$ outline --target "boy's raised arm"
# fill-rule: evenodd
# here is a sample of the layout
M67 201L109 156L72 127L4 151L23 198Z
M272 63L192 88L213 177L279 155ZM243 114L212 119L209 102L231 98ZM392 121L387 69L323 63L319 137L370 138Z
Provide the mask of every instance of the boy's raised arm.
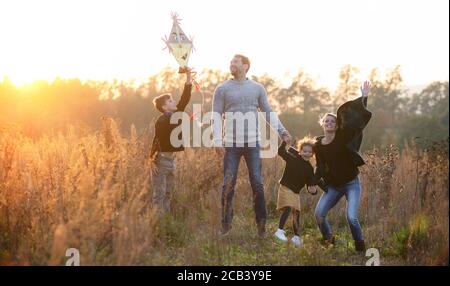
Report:
M193 71L189 68L186 68L186 80L183 91L182 95L178 104L177 105L177 110L180 111L184 111L189 102L191 97L192 85L192 77L191 72Z

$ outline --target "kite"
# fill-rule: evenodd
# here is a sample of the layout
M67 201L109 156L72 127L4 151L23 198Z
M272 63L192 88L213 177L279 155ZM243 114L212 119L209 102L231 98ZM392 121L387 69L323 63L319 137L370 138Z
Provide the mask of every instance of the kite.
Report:
M179 65L179 73L185 73L188 66L189 57L192 51L195 50L193 46L193 38L191 37L188 38L180 26L180 20L177 13L170 13L173 20L172 28L168 37L162 38L166 45L164 49L168 48L169 52L173 55ZM189 114L190 120L195 121L200 127L204 124L199 120L203 109L200 108L199 112L190 112ZM191 69L191 73L192 81L197 91L199 91L202 97L202 102L201 106L205 105L204 104L204 95L200 88L200 84L195 80L196 72Z
M162 39L166 44L166 48L168 48L170 53L173 55L180 67L179 69L179 73L185 73L188 66L189 57L193 49L193 41L192 37L188 38L182 29L181 30L180 23L181 19L178 18L178 14L174 13L171 14L173 21L172 28L169 36Z

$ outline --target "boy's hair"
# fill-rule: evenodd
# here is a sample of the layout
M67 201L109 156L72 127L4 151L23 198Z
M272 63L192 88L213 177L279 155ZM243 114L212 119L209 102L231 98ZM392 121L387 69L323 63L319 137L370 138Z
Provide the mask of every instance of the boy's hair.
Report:
M241 54L235 54L234 58L235 57L239 57L241 60L243 64L247 64L248 66L248 68L246 72L248 72L248 71L250 68L250 61L248 57Z
M153 99L153 103L157 110L163 113L165 111L162 108L166 101L167 100L171 98L171 94L168 93L160 95Z
M297 142L297 147L298 151L300 151L306 146L310 146L314 153L314 146L315 142L314 139L308 136L306 136Z

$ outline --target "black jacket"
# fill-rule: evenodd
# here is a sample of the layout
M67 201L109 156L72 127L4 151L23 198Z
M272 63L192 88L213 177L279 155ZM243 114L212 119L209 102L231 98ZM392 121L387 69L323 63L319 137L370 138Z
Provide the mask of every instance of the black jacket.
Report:
M181 124L181 120L176 124L170 124L170 118L173 113L167 112L160 115L156 121L155 126L155 133L150 154L153 159L157 152L176 152L185 150L183 146L174 147L170 142L170 135L173 130L174 129ZM176 112L180 111L184 111L186 107L190 100L191 96L192 84L185 84L180 100L177 105L177 109ZM180 137L183 135L179 134L179 139L183 139Z
M350 154L350 156L354 166L358 167L365 164L361 154L359 152L363 136L363 130L371 119L372 113L367 108L367 97L360 97L356 99L346 102L339 107L337 113L337 120L338 128L335 136L341 138ZM323 183L328 184L327 179L328 168L318 147L321 143L321 141L324 136L320 136L316 138L315 149L317 165L315 176L315 183L319 183L319 179L323 179Z
M359 152L363 137L363 130L371 119L372 114L367 108L367 96L365 97L360 97L354 100L346 102L339 107L337 111L338 132L343 132L346 137L348 143L346 145L351 152L354 161L358 167L364 165L365 163L360 153Z
M299 193L300 191L305 185L310 186L314 185L313 178L314 180L314 172L313 168L309 162L304 160L300 155L295 155L291 154L286 151L286 142L282 141L284 142L279 146L278 153L286 162L286 164L283 175L280 181L280 184L290 189L295 193Z

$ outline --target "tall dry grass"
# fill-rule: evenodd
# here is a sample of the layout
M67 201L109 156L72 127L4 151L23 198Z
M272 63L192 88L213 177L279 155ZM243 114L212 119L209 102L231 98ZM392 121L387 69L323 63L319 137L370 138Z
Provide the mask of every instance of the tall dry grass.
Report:
M362 264L362 258L352 253L352 244L345 220L345 202L341 201L329 214L340 243L333 249L324 249L317 241L320 237L312 213L319 197L302 194L302 226L306 247L301 250L275 243L270 236L263 242L256 241L252 197L245 162L241 162L234 203L235 213L232 236L224 241L217 236L220 219L220 189L222 178L222 159L212 149L191 148L177 155L177 182L173 193L171 214L158 218L151 207L150 168L148 158L151 135L147 131L139 135L131 125L130 138L125 138L119 133L117 123L109 118L102 118L102 130L92 132L71 127L66 133L32 140L14 128L3 128L0 134L0 265L64 265L66 248L79 248L82 265L317 265L333 265ZM425 149L411 144L401 150L393 146L383 150L372 150L364 155L368 163L361 170L363 191L360 215L368 245L380 249L383 264L429 265L448 262L448 141L427 144ZM263 174L269 220L269 233L277 228L276 187L284 167L282 159L263 159Z

